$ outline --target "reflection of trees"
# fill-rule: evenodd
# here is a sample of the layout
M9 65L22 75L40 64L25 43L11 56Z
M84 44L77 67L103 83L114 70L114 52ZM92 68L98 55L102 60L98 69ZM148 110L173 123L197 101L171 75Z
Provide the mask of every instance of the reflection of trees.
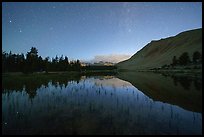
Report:
M42 84L38 83L34 83L32 84L29 82L25 84L25 89L26 93L28 93L30 99L31 97L31 99L35 97L37 93L36 92L37 89L40 88L40 87L43 83Z
M190 89L192 80L190 78L186 77L180 77L179 76L178 81L182 87L186 90L189 90Z
M36 94L36 90L28 90L29 98L32 99L36 96L37 92Z
M23 91L23 87L25 87L26 94L27 93L28 93L30 98L33 98L37 95L36 90L42 86L43 85L48 88L48 84L51 80L52 82L52 83L57 89L58 85L61 89L63 86L67 87L68 82L71 81L76 81L77 85L78 84L81 78L81 75L79 74L68 74L70 75L62 74L45 74L47 75L41 74L34 74L30 75L23 75L13 76L11 75L7 76L3 76L2 89L3 92L10 92L14 90L19 91Z
M189 76L172 76L172 77L174 81L174 85L177 86L178 82L185 90L189 90L191 86L191 83L194 82L194 87L195 85L196 90L201 90L202 88L202 79L187 77Z
M68 77L58 76L53 77L47 76L41 77L41 79L38 78L33 76L34 77L26 75L28 76L24 77L20 77L22 76L15 77L9 76L9 78L7 78L3 79L2 86L2 91L5 92L13 91L14 90L19 91L23 91L24 86L27 94L29 94L30 99L31 98L33 98L37 95L36 90L42 86L43 84L46 88L51 80L52 82L55 87L60 86L61 89L64 84L66 88L69 81L77 81L79 84L80 76L80 75Z
M195 80L194 81L194 85L196 89L197 91L198 89L198 91L202 89L202 80L197 79Z
M171 76L173 79L174 84L176 87L179 83L185 90L189 90L191 86L191 82L192 84L193 82L196 89L197 90L201 90L202 88L202 78L196 78L198 77L192 78L194 77L185 76L171 75L162 73L162 74L164 77Z
M178 82L177 84L178 80L177 77L172 77L174 82L174 85L177 86Z

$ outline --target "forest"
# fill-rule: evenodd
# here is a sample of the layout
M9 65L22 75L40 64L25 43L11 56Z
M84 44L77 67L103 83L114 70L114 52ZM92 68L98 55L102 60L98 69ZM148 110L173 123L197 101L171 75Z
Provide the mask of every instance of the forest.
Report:
M38 56L38 49L35 47L31 47L30 51L25 55L23 53L19 54L14 54L10 51L9 53L3 52L2 53L2 72L21 72L25 73L42 72L47 72L66 71L76 71L80 72L88 70L90 71L93 70L112 70L117 68L114 66L90 66L92 65L86 66L82 66L80 60L71 60L70 62L67 56L64 57L63 55L60 57L57 56L54 58L47 57L43 59L39 54Z

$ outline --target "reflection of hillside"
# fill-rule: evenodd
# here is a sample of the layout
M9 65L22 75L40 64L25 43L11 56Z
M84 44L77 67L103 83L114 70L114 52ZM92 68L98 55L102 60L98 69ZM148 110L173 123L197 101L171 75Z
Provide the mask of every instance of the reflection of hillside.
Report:
M165 102L179 106L189 110L198 112L202 112L202 83L197 81L203 81L195 79L193 84L193 80L191 79L179 77L172 79L172 77L166 77L160 74L151 73L149 72L145 73L139 72L121 72L123 73L119 73L117 77L124 80L128 81L145 94L154 100Z

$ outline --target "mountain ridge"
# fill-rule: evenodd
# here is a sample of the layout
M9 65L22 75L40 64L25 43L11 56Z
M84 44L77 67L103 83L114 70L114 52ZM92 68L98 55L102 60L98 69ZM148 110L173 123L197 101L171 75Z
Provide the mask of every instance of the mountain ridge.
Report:
M151 69L156 67L160 67L164 65L168 65L172 63L172 60L173 56L179 57L183 52L188 52L191 59L192 59L193 54L196 50L202 53L202 28L198 29L190 30L182 32L174 36L172 36L167 38L163 38L159 40L153 40L132 56L127 60L119 62L119 63L115 65L120 69L132 70L145 69Z

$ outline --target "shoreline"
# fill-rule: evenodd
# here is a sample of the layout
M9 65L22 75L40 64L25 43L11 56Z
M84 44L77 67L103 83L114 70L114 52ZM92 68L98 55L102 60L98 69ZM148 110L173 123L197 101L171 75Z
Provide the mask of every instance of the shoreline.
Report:
M26 74L21 72L8 72L2 73L2 76L13 76L18 75L26 76L31 75L29 76L36 75L53 75L57 74L62 75L93 75L110 74L114 74L128 72L149 72L161 74L168 75L182 75L197 76L201 76L202 78L202 69L155 69L157 70L145 69L129 70L125 69L118 69L114 70L100 70L80 71L82 72L76 71L64 71L42 72L38 72L30 73Z
M139 72L146 73L154 73L161 74L165 76L186 76L198 78L202 78L202 69L192 69L194 70L190 69L191 70L187 69L167 69L151 70L145 69L143 70L119 70L118 73L132 72L135 73L133 72L138 73L136 72L141 73Z

